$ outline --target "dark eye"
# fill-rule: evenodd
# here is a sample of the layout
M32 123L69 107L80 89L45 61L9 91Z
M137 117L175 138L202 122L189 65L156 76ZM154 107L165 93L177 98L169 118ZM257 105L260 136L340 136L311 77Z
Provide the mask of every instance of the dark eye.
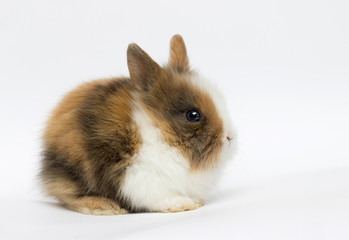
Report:
M200 113L198 111L194 110L191 110L187 112L186 115L187 120L191 121L192 122L199 122L201 118Z

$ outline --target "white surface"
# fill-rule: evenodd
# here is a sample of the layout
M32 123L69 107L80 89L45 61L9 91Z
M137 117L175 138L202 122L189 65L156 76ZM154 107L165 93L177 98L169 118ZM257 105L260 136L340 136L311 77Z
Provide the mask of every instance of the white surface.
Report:
M206 206L194 211L171 214L160 214L154 213L121 215L117 216L90 216L72 212L52 203L39 201L4 199L0 201L3 222L2 239L163 239L295 239L348 239L349 205L348 201L349 197L349 168L345 168L304 174L300 174L258 183L259 184L226 186L219 190Z
M92 239L313 239L349 239L349 153L348 149L349 95L349 2L336 0L257 1L174 1L39 1L0 1L0 8L0 148L0 211L0 239ZM190 62L205 76L215 81L226 93L231 114L239 133L239 153L228 166L220 184L206 206L195 211L176 214L135 214L123 216L104 217L86 216L74 213L47 202L40 194L35 182L39 158L41 128L51 109L64 93L83 81L99 77L127 75L126 52L128 43L136 42L158 62L166 62L170 37L176 33L182 34L187 45Z

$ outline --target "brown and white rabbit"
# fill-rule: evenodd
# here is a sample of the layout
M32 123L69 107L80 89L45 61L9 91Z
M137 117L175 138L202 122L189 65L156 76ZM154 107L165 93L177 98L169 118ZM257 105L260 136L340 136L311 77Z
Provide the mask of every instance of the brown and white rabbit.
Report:
M184 41L180 35L176 35L171 38L169 62L167 66L161 67L155 62L136 44L130 44L126 52L130 78L115 78L98 80L83 84L65 96L49 119L43 136L44 144L42 167L40 175L46 192L60 200L68 208L85 214L108 215L142 211L161 212L175 212L195 209L203 205L205 197L216 181L222 167L234 152L236 143L235 134L224 100L214 86L190 69Z

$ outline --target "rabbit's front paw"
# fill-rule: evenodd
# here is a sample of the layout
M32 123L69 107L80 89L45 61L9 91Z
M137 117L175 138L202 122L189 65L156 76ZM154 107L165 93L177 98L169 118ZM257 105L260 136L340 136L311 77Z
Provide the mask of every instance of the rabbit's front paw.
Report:
M177 212L187 211L196 209L202 206L204 204L201 202L197 202L192 199L188 197L180 196L173 198L163 202L163 203L159 211L164 213Z

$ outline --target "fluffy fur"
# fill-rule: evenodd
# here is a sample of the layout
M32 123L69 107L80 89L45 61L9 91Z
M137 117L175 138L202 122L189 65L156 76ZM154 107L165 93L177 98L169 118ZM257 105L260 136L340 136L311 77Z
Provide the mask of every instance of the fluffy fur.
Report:
M66 96L54 111L47 124L43 138L44 144L41 177L45 189L48 194L57 198L70 209L87 214L108 215L142 211L175 212L195 209L203 205L205 197L216 181L225 162L235 150L236 138L224 100L214 86L190 69L185 45L181 36L176 35L171 39L169 65L161 67L155 62L140 48L135 44L130 44L127 52L127 56L130 78L118 78L99 80L83 84ZM201 118L199 122L191 122L186 119L186 113L191 110L199 111Z

